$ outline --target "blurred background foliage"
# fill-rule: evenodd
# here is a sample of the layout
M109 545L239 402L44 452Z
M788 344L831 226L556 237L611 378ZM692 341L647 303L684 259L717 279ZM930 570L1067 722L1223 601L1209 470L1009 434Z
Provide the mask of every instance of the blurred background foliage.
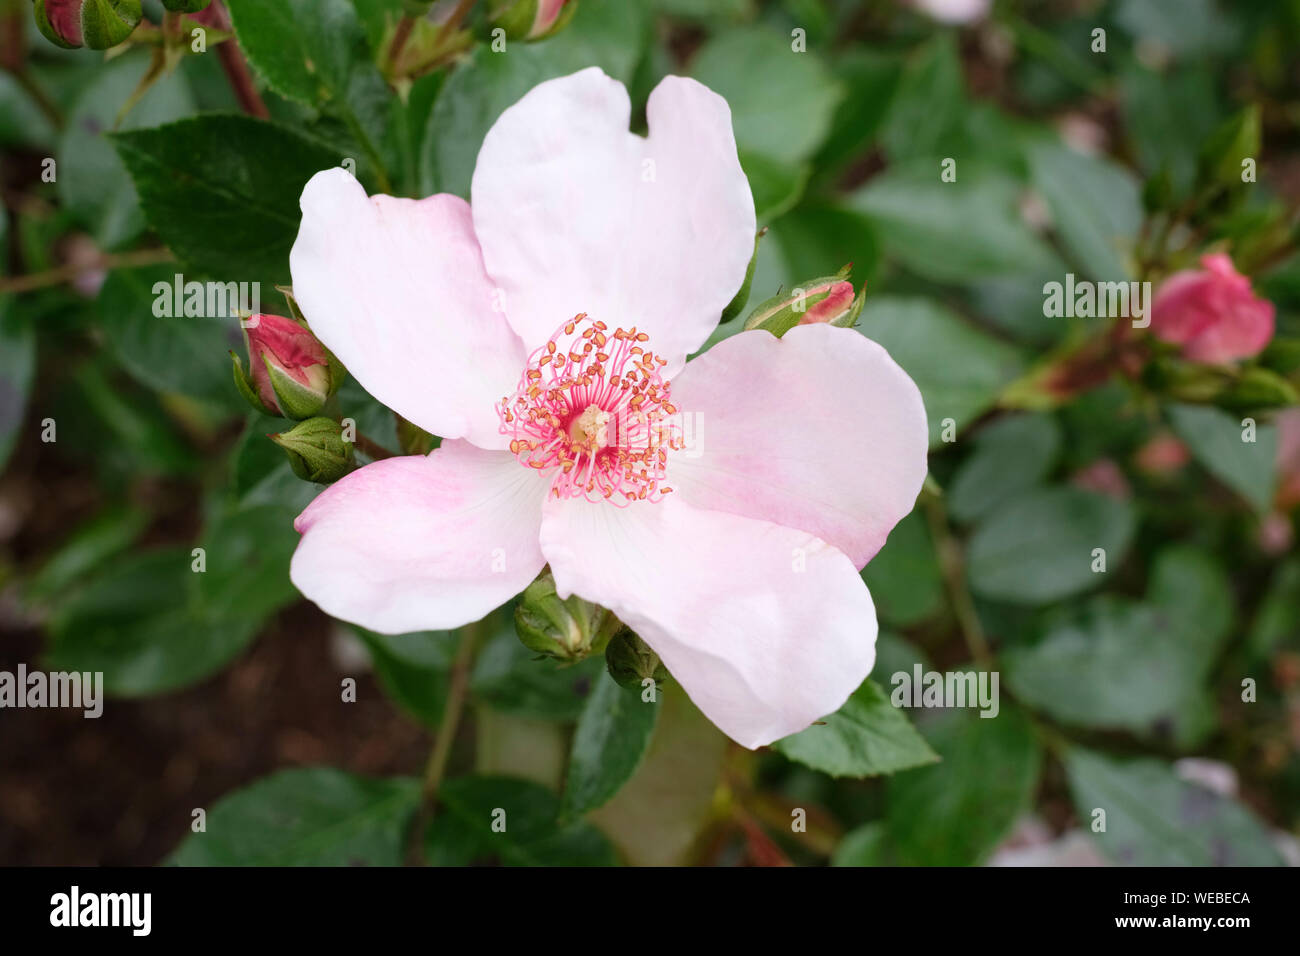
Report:
M585 0L556 36L493 53L480 9L450 49L417 32L410 48L429 68L388 60L401 0L225 0L235 36L254 72L268 117L246 116L212 46L159 59L147 42L103 52L57 49L35 32L28 0L1 0L4 70L0 72L0 275L0 664L103 671L112 700L100 722L50 712L0 713L0 862L394 863L410 856L404 835L420 802L422 757L452 695L469 696L422 852L440 863L977 864L983 862L1294 863L1300 799L1300 563L1275 410L1294 403L1300 357L1300 260L1292 247L1300 185L1300 1L1222 4L1207 0L999 0L985 18L955 28L893 0ZM301 602L287 575L295 516L314 494L264 436L283 423L249 412L230 382L227 349L243 349L232 319L154 317L152 285L183 269L186 278L286 283L301 186L316 170L350 159L370 191L467 194L478 147L498 114L539 81L594 65L628 84L636 110L664 74L691 74L727 98L762 226L751 301L849 264L868 295L858 328L884 345L921 387L931 419L933 486L865 571L882 623L876 678L825 724L755 754L731 746L671 687L649 721L631 718L599 659L564 668L532 660L504 609L484 622L467 683L458 681L453 635L377 636L341 626ZM1106 320L1044 318L1042 283L1064 277L1161 279L1213 244L1223 246L1277 308L1278 335L1259 359L1223 378L1156 356L1137 374L1094 368L1083 386L1045 390L1042 375L1095 339ZM925 668L996 667L1003 683L999 718L890 708L889 674ZM349 380L338 403L379 444L399 447L394 417ZM1254 130L1258 183L1206 194L1206 176ZM507 836L485 830L493 807L514 808ZM208 807L207 834L189 837L192 807ZM1107 551L1104 575L1078 560L1099 546ZM357 704L339 703L341 680L359 679ZM1239 441L1245 415L1259 418L1257 442ZM1107 808L1107 832L1091 833L1095 807ZM956 182L940 181L944 159L956 158ZM263 310L287 311L265 291Z

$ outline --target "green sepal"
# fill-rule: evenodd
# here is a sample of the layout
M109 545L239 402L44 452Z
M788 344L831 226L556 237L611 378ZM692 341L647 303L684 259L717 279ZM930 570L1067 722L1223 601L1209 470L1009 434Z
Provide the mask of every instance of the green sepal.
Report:
M234 380L240 394L255 410L272 417L279 417L279 413L267 407L262 401L256 389L244 368L241 360L234 351L230 351L233 365Z
M293 471L299 478L319 483L330 483L344 477L356 468L353 445L343 438L340 424L327 417L316 417L300 422L287 432L267 436L285 450Z

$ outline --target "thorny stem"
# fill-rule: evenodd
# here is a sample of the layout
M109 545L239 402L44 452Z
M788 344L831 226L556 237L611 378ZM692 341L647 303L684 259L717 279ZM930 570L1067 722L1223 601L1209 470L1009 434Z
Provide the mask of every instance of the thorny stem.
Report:
M462 628L458 649L452 666L448 694L441 720L424 774L419 805L408 836L406 859L407 865L424 865L424 839L429 824L433 819L438 795L468 695L469 680L481 623L475 622Z
M101 254L91 262L68 264L40 272L7 278L0 278L0 293L23 293L72 281L86 273L101 269L107 270L120 267L141 266L173 261L175 256L166 248L151 248L116 254Z
M975 661L984 666L992 666L993 656L965 580L964 562L960 547L951 533L945 506L939 494L926 487L921 495L934 545L953 609L966 644Z

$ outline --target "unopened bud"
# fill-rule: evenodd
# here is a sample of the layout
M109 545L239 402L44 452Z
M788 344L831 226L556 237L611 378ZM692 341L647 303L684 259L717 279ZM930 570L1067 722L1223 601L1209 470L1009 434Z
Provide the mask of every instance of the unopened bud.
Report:
M552 573L547 569L525 590L515 612L516 631L522 643L535 652L567 662L575 662L603 650L617 624L617 619L605 609L575 596L564 599L559 598Z
M142 17L140 0L35 0L34 9L35 21L39 31L50 41L63 48L85 47L97 50L107 49L123 42L133 31Z
M534 41L549 37L566 25L576 10L578 0L508 0L498 4L492 17L492 25L505 29L508 39Z
M606 650L606 666L611 677L624 688L641 687L647 678L660 682L669 677L657 654L638 636L629 629L624 629L611 639Z
M324 484L338 480L355 469L353 444L343 438L340 424L327 417L316 417L300 422L287 432L268 436L285 450L292 469L299 478Z
M306 328L291 319L275 315L253 315L244 331L249 355L249 369L246 373L238 357L232 352L235 382L240 392L254 408L267 414L301 420L318 415L341 382L342 368Z
M796 325L805 324L828 324L839 327L850 327L855 324L864 304L865 291L856 295L851 282L847 281L845 272L837 275L813 279L801 284L790 291L767 300L756 307L745 320L744 330L765 329L779 338Z

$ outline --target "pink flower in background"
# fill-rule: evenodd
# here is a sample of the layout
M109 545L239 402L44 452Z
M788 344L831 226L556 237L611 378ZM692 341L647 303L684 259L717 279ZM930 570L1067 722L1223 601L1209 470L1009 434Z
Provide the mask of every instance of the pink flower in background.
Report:
M1152 304L1151 332L1161 340L1182 346L1183 355L1191 360L1208 363L1223 363L1256 355L1268 344L1274 333L1274 305L1253 293L1249 278L1238 273L1227 254L1215 253L1202 257L1203 270L1182 271L1168 277L1158 289Z
M539 85L501 116L483 141L472 183L472 205L450 194L416 200L371 196L343 169L319 172L303 190L303 221L290 258L296 297L317 336L376 398L444 441L431 455L379 460L329 487L301 515L291 577L300 590L333 616L385 633L451 628L477 620L521 591L549 563L560 596L578 595L612 609L649 644L702 711L731 737L747 747L764 746L837 709L873 667L876 626L872 600L858 572L913 504L926 473L927 422L918 389L882 348L851 329L801 324L779 339L760 329L731 336L688 364L741 284L754 248L755 206L738 160L726 101L692 80L669 76L648 98L648 137L630 134L627 91L596 68Z
M910 4L936 20L947 23L964 24L980 20L987 16L992 4L992 0L910 0Z

